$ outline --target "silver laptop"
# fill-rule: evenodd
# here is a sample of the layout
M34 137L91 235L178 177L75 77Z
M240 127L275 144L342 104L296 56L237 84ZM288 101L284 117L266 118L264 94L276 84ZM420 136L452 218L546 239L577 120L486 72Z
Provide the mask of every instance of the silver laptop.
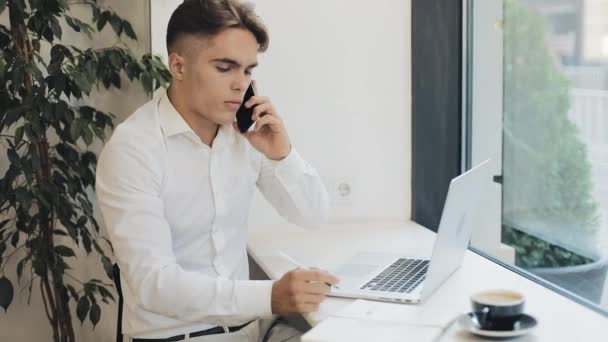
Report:
M375 253L359 253L344 264L337 267L334 272L340 279L340 283L331 290L331 296L358 298L407 303L419 303L429 297L461 264L472 234L472 219L475 213L484 187L490 182L489 158L470 170L453 179L450 183L443 210L438 231L430 260L418 256L404 256Z

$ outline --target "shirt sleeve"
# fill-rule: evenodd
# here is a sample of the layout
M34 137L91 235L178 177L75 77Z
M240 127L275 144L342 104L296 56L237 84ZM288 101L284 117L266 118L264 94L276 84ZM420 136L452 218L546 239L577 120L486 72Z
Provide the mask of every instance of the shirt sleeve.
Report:
M316 170L303 159L293 147L289 153L283 160L275 161L262 156L260 175L257 182L258 187L264 196L286 220L302 227L316 228L327 220L328 214L328 194Z
M223 325L227 323L245 322L252 319L271 317L271 297L272 281L233 280L222 277L212 277L198 272L186 270L179 265L173 252L171 229L164 215L164 206L161 195L163 168L158 156L130 143L114 143L110 140L101 154L97 168L96 190L100 207L116 258L121 269L123 287L127 287L137 305L147 311L184 321Z

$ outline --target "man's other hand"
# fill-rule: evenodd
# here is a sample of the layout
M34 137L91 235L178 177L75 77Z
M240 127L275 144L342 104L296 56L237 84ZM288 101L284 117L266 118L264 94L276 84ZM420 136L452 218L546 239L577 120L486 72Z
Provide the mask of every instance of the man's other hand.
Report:
M338 278L325 271L317 269L297 269L288 272L279 280L274 283L272 288L271 303L273 314L279 314L308 313L318 311L320 303L322 302L330 291L330 285L334 285L339 282Z

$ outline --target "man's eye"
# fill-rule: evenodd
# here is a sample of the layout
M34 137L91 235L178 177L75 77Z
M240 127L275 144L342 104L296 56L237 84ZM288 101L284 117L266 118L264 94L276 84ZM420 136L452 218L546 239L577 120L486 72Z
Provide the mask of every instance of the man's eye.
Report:
M216 66L216 69L221 72L228 72L230 69L230 67L228 67Z
M252 70L246 70L245 73L247 75L252 75Z

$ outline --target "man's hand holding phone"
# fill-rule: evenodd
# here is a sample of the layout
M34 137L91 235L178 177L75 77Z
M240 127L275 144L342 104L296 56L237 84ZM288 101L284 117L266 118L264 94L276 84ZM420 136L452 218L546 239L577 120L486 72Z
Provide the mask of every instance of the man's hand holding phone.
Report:
M254 95L255 93L255 81L253 81L248 92L251 96L246 96L237 114L237 121L233 122L233 126L235 130L245 136L252 146L262 153L268 158L274 160L280 160L286 157L289 153L291 149L291 145L290 140L282 119L278 114L274 106L268 97ZM251 112L251 118L255 123L254 129L242 131L248 124L242 121L247 119L244 115L248 116L248 112Z

